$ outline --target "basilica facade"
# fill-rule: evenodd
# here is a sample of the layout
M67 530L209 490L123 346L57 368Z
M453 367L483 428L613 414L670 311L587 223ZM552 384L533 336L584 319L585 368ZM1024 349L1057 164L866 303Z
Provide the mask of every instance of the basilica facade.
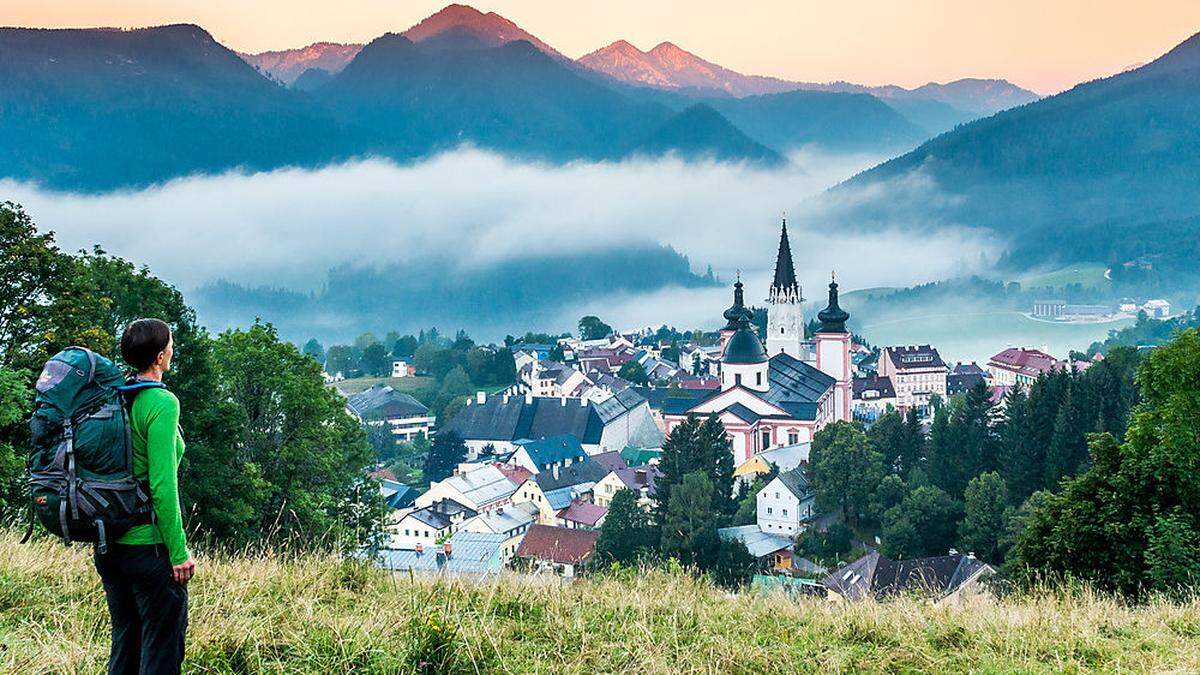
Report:
M839 307L837 280L830 280L827 306L817 314L821 325L811 339L805 340L802 290L797 282L785 222L782 231L773 280L768 296L767 340L763 341L753 327L751 310L745 305L743 284L740 279L734 284L734 303L723 313L726 323L721 332L720 389L701 399L684 399L664 407L663 416L668 432L694 414L703 418L717 413L729 437L735 466L768 449L808 442L816 431L836 420L850 420L852 370L850 362L851 335L845 325L850 315Z

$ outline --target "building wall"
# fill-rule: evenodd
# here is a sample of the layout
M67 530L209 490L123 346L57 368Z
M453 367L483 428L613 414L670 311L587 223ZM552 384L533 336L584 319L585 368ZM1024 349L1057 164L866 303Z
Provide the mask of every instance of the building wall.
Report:
M812 513L803 513L803 507L799 500L788 490L783 485L781 481L776 479L760 490L757 496L757 524L763 532L792 536L801 531L801 521Z
M804 360L803 339L804 324L802 306L798 298L794 299L781 299L771 304L768 310L768 320L766 349L769 356L785 353L797 359Z

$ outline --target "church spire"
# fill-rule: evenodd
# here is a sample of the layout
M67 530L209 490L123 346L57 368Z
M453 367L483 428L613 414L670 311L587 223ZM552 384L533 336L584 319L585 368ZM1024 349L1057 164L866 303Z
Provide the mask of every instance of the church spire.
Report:
M749 324L752 318L752 312L744 306L744 297L743 284L740 277L740 271L738 271L736 283L734 285L734 304L723 313L723 317L727 320L726 330L735 330Z
M771 293L772 297L794 293L798 295L799 291L794 268L786 224L786 217L782 222L781 234Z
M834 275L831 271L831 282L829 286L829 295L828 306L817 314L821 325L820 332L835 333L847 333L845 323L849 318L849 314L838 305L838 286Z

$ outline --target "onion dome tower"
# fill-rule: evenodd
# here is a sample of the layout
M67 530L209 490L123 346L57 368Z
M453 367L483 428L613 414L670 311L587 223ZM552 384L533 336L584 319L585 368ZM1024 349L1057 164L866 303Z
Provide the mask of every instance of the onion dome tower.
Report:
M734 286L734 304L723 314L728 322L722 332L723 338L723 352L721 362L722 391L737 386L742 386L755 391L765 392L768 388L768 377L769 361L765 347L752 326L752 312L744 306L743 285L739 278Z
M816 334L816 367L835 379L833 396L832 415L833 420L850 420L851 389L852 375L850 360L851 335L845 324L851 315L840 307L838 297L838 287L835 277L831 274L828 305L816 315L821 324Z
M801 360L805 359L803 343L804 337L804 321L802 305L804 301L801 286L797 283L785 218L782 223L781 234L775 269L774 278L767 301L769 305L766 347L769 357L784 353Z

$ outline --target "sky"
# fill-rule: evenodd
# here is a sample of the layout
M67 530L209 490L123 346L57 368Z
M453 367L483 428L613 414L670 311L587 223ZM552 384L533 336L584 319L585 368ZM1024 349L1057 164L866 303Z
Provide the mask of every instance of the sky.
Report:
M569 56L578 57L620 38L646 49L668 40L709 60L741 72L808 81L844 80L868 85L893 84L909 87L967 77L1004 78L1044 95L1154 59L1200 29L1200 0L859 0L851 2L820 0L756 0L740 3L711 0L608 0L601 2L550 0L479 1L472 3L477 9L500 13ZM442 1L410 0L252 0L0 0L0 25L48 27L141 26L186 22L200 24L228 47L247 52L300 47L316 41L365 42L387 31L401 32L445 5Z

